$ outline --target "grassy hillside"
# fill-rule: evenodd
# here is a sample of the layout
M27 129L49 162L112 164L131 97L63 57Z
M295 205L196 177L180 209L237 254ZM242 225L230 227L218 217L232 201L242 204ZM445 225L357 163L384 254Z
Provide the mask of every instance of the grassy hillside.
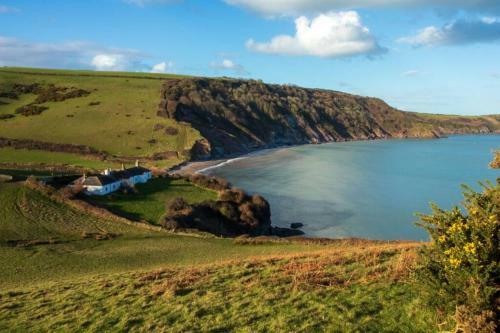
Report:
M90 201L97 203L106 207L117 214L122 215L138 220L145 220L153 224L157 224L160 218L165 212L167 202L176 198L181 197L185 199L188 203L195 203L207 200L217 200L217 192L196 186L183 179L174 180L163 178L151 179L147 184L138 184L136 188L138 193L128 194L116 193L102 197L95 197L89 198Z
M108 161L104 161L94 158L82 155L60 152L50 152L38 150L19 149L9 148L0 148L0 164L7 164L28 166L32 165L34 168L39 167L42 165L66 165L64 164L87 169L94 169L101 170L107 167L119 167L119 164Z
M231 240L197 236L183 236L162 232L149 230L91 215L55 201L44 194L17 183L0 183L0 263L0 290L6 287L20 287L26 282L46 282L95 274L149 269L167 265L183 265L209 262L269 253L284 253L314 249L314 246L298 245L277 246L273 244L257 247L235 247ZM192 200L201 194L174 188L172 192ZM166 190L163 195L168 195Z
M19 154L20 163L66 164L98 168L139 158L150 165L171 166L192 157L216 156L247 152L255 149L283 145L361 139L401 137L433 137L454 133L482 133L498 131L500 127L499 116L475 117L445 116L400 112L378 99L318 89L308 89L285 85L268 85L259 81L245 80L192 78L183 76L158 74L56 70L0 67L0 147L23 148L22 152L2 150L0 163L15 163ZM36 150L57 152L62 154L44 156Z
M81 238L84 233L98 233L103 234L110 233L137 232L141 229L134 228L104 219L100 219L75 210L64 204L59 203L32 189L15 183L0 183L0 200L1 204L0 213L0 243L16 240L47 240L51 238L67 241Z
M88 146L118 157L149 157L156 153L176 152L182 160L182 152L190 148L199 136L196 130L175 121L155 116L159 101L162 80L177 76L133 73L108 73L85 71L67 71L0 68L0 94L0 116L10 115L11 118L0 120L0 136L15 139L28 139L45 142ZM16 113L17 108L36 102L37 94L18 94L17 99L7 95L12 91L14 85L28 85L37 83L44 88L50 87L80 89L90 94L83 96L66 99L62 101L52 101L36 104L48 109L37 115L26 116ZM172 134L167 134L165 129L170 129Z
M160 331L249 332L262 331L285 332L293 331L310 332L324 331L335 332L436 332L439 324L440 329L450 328L450 323L442 322L435 309L422 306L418 291L410 283L411 268L415 260L415 243L397 243L381 244L344 241L302 253L258 255L251 258L186 267L172 266L152 271L98 276L71 281L25 286L0 292L0 330L29 331ZM256 251L270 245L232 245L242 251ZM275 249L289 247L276 244Z

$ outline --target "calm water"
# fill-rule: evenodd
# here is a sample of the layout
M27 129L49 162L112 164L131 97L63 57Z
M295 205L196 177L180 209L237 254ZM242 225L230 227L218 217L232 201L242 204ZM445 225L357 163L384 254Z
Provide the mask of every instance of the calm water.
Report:
M414 225L416 212L429 212L429 202L435 202L442 207L448 208L462 200L460 184L476 185L478 180L494 180L500 176L500 172L487 168L494 148L500 148L500 136L454 136L446 139L432 140L397 140L333 143L321 145L311 145L268 151L259 155L237 160L206 172L229 179L234 185L250 192L260 192L271 204L273 224L286 227L293 222L305 223L304 231L310 236L343 237L359 237L375 239L408 239L423 240L427 239L425 232Z

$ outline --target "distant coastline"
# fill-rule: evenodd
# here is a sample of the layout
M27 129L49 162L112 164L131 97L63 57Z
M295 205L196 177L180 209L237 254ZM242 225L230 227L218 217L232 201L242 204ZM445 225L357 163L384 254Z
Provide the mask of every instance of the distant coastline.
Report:
M257 149L248 153L238 154L233 154L225 158L221 158L198 161L187 161L180 164L169 169L168 172L172 174L185 174L183 175L202 173L209 171L234 162L240 160L268 153L273 151L295 147L314 145L321 145L347 142L368 141L387 141L392 140L397 141L404 140L402 141L411 140L439 140L454 136L500 136L500 133L493 132L495 133L474 133L452 134L445 136L430 138L388 138L366 139L351 139L340 141L333 141L321 143L311 143L290 145L286 145Z

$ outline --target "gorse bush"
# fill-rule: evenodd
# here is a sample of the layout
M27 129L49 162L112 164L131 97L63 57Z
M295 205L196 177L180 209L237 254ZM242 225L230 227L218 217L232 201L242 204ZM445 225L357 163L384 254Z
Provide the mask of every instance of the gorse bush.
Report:
M455 207L448 212L432 204L433 213L429 215L421 215L419 225L427 229L431 238L431 245L423 250L422 265L417 275L427 288L429 299L437 306L457 307L456 319L458 332L494 332L494 312L498 310L500 273L499 264L500 253L499 244L500 187L498 181L497 184L481 184L483 191L479 193L465 186L463 208Z

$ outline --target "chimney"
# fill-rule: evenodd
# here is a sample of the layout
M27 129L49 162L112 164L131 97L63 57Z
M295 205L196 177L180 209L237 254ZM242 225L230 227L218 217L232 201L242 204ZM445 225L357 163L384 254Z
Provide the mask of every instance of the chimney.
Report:
M123 163L121 165L121 170L124 171L125 169L125 167Z
M139 160L136 160L135 165L137 167L139 167Z

